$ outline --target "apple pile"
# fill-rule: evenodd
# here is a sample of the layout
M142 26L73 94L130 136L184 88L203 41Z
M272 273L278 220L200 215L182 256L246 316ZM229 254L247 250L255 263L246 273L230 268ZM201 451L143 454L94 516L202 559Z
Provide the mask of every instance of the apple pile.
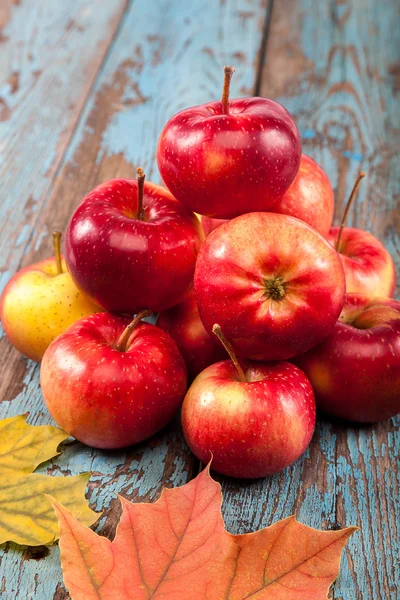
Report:
M341 227L332 227L334 196L328 177L316 162L302 153L299 132L291 115L282 105L265 98L228 99L233 67L225 67L222 100L181 111L166 124L158 142L157 161L166 188L146 181L143 169L137 169L137 179L113 179L98 186L85 197L70 219L65 236L65 258L60 253L60 234L55 234L55 257L19 271L6 286L1 299L1 316L5 332L18 351L41 363L41 385L46 405L58 425L82 442L98 448L121 448L144 440L163 428L182 405L182 428L189 447L202 462L213 459L213 469L227 475L245 478L263 477L284 469L304 452L315 430L316 408L350 421L371 422L386 419L400 412L400 303L392 299L396 277L393 260L380 242L368 232L345 227L345 221L364 173L360 173L350 197ZM142 320L158 313L157 325Z

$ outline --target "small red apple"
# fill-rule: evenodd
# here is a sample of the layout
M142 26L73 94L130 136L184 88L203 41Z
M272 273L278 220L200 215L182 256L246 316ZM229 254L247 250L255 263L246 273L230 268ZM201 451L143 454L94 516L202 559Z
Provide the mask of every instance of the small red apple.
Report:
M237 354L254 360L285 360L310 348L322 340L334 326L342 308L345 291L345 285L343 268L338 254L324 238L307 224L292 217L269 213L250 213L236 218L222 225L207 238L200 251L196 267L194 284L196 299L204 326L211 335L213 324L218 322L226 335L232 343Z
M390 298L373 298L365 295L348 294L339 320L330 334L322 343L301 356L296 357L294 361L308 376L314 388L318 407L327 413L352 421L371 422L386 420L400 412L400 303Z
M228 344L226 349L233 359L214 364L205 369L195 380L187 392L182 409L182 425L185 438L191 450L203 462L207 464L212 456L212 468L225 475L242 478L258 478L277 473L295 461L306 449L313 435L315 424L315 402L311 384L301 370L286 362L270 363L260 363L245 361L240 365ZM221 335L219 326L215 326L214 331Z
M380 241L369 232L354 228L345 228L345 222L359 185L366 173L361 172L358 177L352 191L346 207L341 226L331 228L327 237L328 241L334 246L339 253L345 272L347 293L358 293L373 296L392 297L396 287L396 270L392 257Z
M221 100L183 110L170 119L161 133L157 153L158 166L164 182L177 199L195 212L211 217L230 218L249 212L267 210L284 194L296 176L300 164L301 150L300 135L293 119L285 108L272 100L257 97L229 100L229 85L234 68L225 66L224 88Z
M286 192L271 209L272 212L289 215L297 218L307 223L325 237L328 233L331 226L334 212L334 197L333 190L328 177L322 168L311 158L303 153L301 160L299 170L292 184Z
M193 293L186 301L160 314L157 321L157 325L167 332L173 338L185 361L188 371L189 379L192 380L203 370L210 365L226 358L226 354L222 347L212 339L205 329L200 318L196 302Z
M204 233L206 237L213 231L219 227L221 225L227 221L227 219L217 219L204 216L200 216L200 221L202 225Z
M153 325L139 322L150 311L143 311L130 324L128 319L105 313L100 313L80 320L54 341L45 352L40 373L43 396L50 413L59 426L83 443L98 448L122 448L142 441L151 436L167 424L181 404L187 388L187 377L185 364L172 338L165 332Z
M66 260L68 268L76 284L99 305L112 312L133 314L147 306L156 313L182 302L191 292L197 254L203 236L199 220L174 198L166 189L152 183L144 182L144 172L138 169L138 180L114 179L97 187L87 195L73 215L68 226L66 236Z

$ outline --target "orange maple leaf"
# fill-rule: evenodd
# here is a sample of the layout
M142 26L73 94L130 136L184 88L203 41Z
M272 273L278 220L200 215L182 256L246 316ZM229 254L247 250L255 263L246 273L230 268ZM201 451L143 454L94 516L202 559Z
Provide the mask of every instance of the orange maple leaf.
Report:
M76 520L66 508L52 499L60 527L60 547L64 581L72 600L325 600L330 586L339 574L341 552L354 527L336 531L320 531L304 526L291 517L255 533L235 536L225 530L221 512L222 495L220 486L210 476L207 468L196 478L182 487L164 490L159 500L152 504L133 504L121 497L122 514L114 542L99 536Z

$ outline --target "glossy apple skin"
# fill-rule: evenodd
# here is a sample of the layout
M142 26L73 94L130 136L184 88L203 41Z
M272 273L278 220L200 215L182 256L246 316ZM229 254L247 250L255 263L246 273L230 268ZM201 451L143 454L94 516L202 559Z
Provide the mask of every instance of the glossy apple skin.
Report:
M307 223L319 232L322 236L326 237L332 224L334 209L334 193L328 177L322 168L311 158L303 153L301 160L299 170L292 184L286 192L271 209L271 212L289 215L297 218Z
M168 332L170 336L174 339L185 361L188 371L189 379L192 380L202 371L211 364L225 359L227 355L225 351L217 340L215 342L205 329L200 318L196 302L193 293L186 301L160 314L157 321L157 326Z
M269 210L271 212L293 216L307 223L319 232L325 238L328 234L332 223L334 211L334 193L328 177L321 167L311 158L306 155L302 154L298 172L293 182L285 193ZM215 219L202 216L201 221L203 228L206 237L227 220L225 219Z
M72 324L83 317L102 310L78 290L66 268L65 260L62 258L63 273L58 274L56 263L56 259L52 257L31 265L18 271L7 284L2 294L0 302L0 314L3 327L6 334L11 343L25 356L37 362L41 360L45 351L52 341Z
M222 103L218 101L183 110L170 119L161 133L157 153L158 166L164 182L177 199L195 212L211 217L230 218L249 212L267 210L284 194L296 176L300 164L301 144L299 132L289 112L281 105L271 100L255 97L230 100L229 114L222 114Z
M231 361L223 361L210 366L197 377L186 394L182 410L182 425L185 438L192 452L206 465L212 456L212 469L226 475L241 478L258 478L277 473L292 463L303 454L313 435L315 424L315 401L311 384L301 370L286 362L264 364L247 361L243 364L247 379L245 383L238 380L236 370Z
M185 364L172 338L165 332L153 325L146 323L139 324L131 335L125 353L116 349L117 341L130 320L113 315L102 313L80 320L50 345L43 358L40 375L42 391L48 410L58 425L80 441L90 446L107 449L122 448L142 441L156 433L169 422L182 402L187 388L187 376Z
M400 303L390 298L372 298L365 295L348 294L340 319L328 337L318 346L303 355L296 357L295 362L308 376L313 386L318 407L325 412L347 420L367 423L385 420L400 412Z
M216 229L221 225L227 221L226 219L218 219L202 216L200 216L200 218L203 229L206 238L212 231Z
M174 198L166 189L145 181L144 192L145 220L137 220L138 200L137 180L113 179L99 186L89 193L72 216L66 232L65 252L68 268L76 284L99 305L111 312L133 314L146 307L157 313L181 302L190 294L197 254L203 235L198 219Z
M322 340L334 326L342 308L345 291L344 271L339 256L329 243L305 223L292 217L269 213L252 213L237 218L221 226L206 239L199 254L194 280L195 294L201 318L207 331L211 334L214 323L218 323L238 355L255 360L285 360L310 348ZM280 277L285 290L285 296L280 301L267 296L267 282Z
M372 296L392 297L396 287L396 272L394 263L389 253L380 241L370 233L356 228L344 228L339 251L345 272L347 293L357 293ZM340 227L331 227L327 240L335 247Z

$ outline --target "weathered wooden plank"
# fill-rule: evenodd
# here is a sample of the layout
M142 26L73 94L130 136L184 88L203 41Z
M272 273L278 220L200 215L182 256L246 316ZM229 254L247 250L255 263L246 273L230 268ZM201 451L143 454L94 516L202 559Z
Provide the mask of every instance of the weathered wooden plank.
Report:
M127 0L111 2L101 0L94 5L92 0L55 3L50 0L11 2L3 0L0 14L0 199L0 291L20 264L33 228L55 177L62 157L77 122L78 118L121 17ZM3 340L0 340L0 351L3 357L0 368L0 398L10 398L22 389L21 383L25 373L24 364ZM12 363L14 385L9 388L5 371Z
M0 195L2 199L0 210L1 226L0 248L2 269L0 284L1 288L19 263L35 220L49 189L66 146L103 58L113 36L126 4L125 0L110 3L105 0L94 3L90 0L77 0L73 2L55 3L50 0L41 0L37 2L2 2L1 24L0 101Z
M296 116L303 138L304 150L321 163L328 173L335 187L337 202L337 218L341 215L343 204L360 168L368 171L367 184L362 188L350 221L355 225L368 228L386 243L400 268L399 213L400 170L395 157L399 153L400 101L395 79L400 59L400 4L390 1L382 3L375 0L348 0L332 3L303 0L280 0L274 4L262 80L261 94L280 100ZM399 530L400 524L399 487L400 420L396 419L371 427L356 428L320 419L315 437L305 456L284 473L269 480L243 485L224 480L226 512L231 530L245 531L262 526L295 512L301 520L309 525L330 527L358 524L363 530L351 539L341 574L334 591L334 598L353 599L395 600L398 596L399 572Z
M253 88L256 76L264 23L267 12L265 3L258 0L227 0L220 2L173 0L159 0L155 3L138 0L130 6L80 119L68 150L58 169L53 188L47 197L29 243L24 245L23 265L50 253L50 242L47 235L54 228L63 229L72 210L89 189L101 181L114 176L131 176L139 162L147 170L148 176L157 179L154 158L158 134L166 120L182 107L220 97L222 65L234 62L239 69L233 85L233 93L243 95ZM103 453L75 444L54 461L50 469L64 473L93 469L89 495L92 505L98 509L115 505L115 491L135 500L152 499L159 493L163 485L180 485L196 473L197 463L184 445L177 422L149 443L131 449L126 453ZM47 559L37 563L27 550L21 563L19 549L7 547L2 560L5 571L3 593L6 599L33 598L62 600L67 597L62 587L57 548L52 548ZM20 358L7 345L3 365L3 395L12 401L0 403L0 418L29 410L31 423L49 422L49 417L42 403L38 380L38 368ZM21 376L15 379L15 360L22 364ZM115 524L115 517L106 521L106 531L112 530ZM207 14L207 27L202 21Z

